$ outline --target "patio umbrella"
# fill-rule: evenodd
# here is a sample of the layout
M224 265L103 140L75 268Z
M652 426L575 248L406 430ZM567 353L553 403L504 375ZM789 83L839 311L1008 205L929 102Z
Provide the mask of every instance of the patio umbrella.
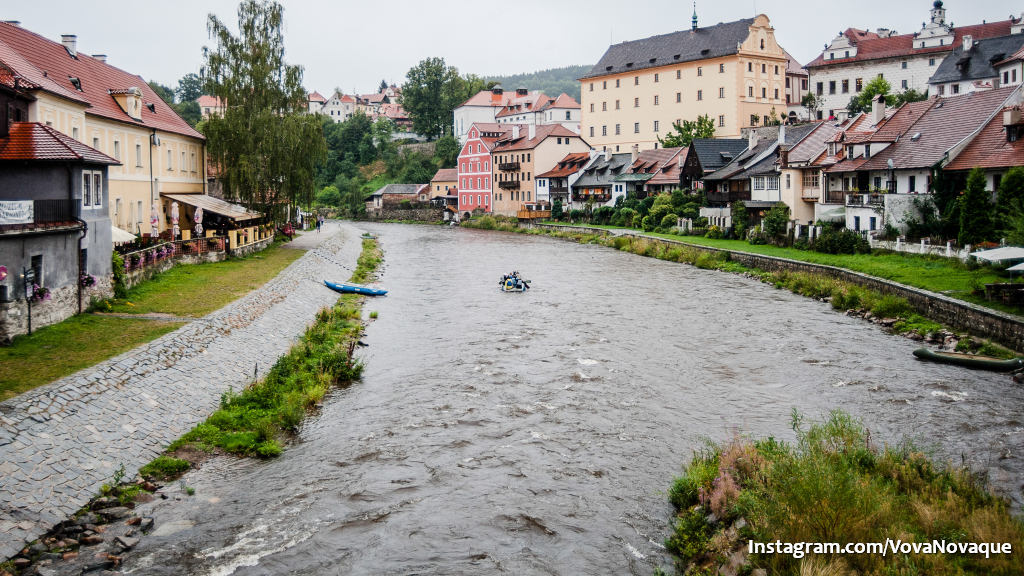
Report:
M999 262L1009 260L1024 260L1024 247L1010 246L970 253L977 258L991 262Z
M202 221L203 219L203 209L200 207L196 208L194 215L195 229L197 237L202 235L203 231Z
M172 232L173 236L172 240L176 240L178 238L180 229L178 225L179 221L179 208L177 202L172 202L171 209L171 219L173 228Z
M156 204L153 204L152 206L150 218L151 232L153 236L158 236L159 232L158 228L159 220Z
M1024 272L1024 262L1018 264L1008 268L1006 269L1011 272Z

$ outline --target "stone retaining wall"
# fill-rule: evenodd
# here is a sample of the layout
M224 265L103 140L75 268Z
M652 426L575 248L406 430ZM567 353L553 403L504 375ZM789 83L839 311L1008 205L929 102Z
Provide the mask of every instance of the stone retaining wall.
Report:
M232 257L243 257L263 250L269 246L273 241L273 236L268 236L268 237L247 245L238 247L229 251ZM186 259L190 257L194 258L198 256L184 256L183 262L192 263L197 263L204 260L198 260L195 262L190 262ZM197 255L200 257L203 255Z
M841 268L769 256L702 246L673 240L663 239L628 232L620 235L641 238L650 241L683 245L708 252L727 254L728 258L745 266L771 272L788 271L822 274L883 293L905 298L914 310L928 318L959 330L967 331L974 335L990 339L1017 350L1024 350L1024 319L925 290ZM610 232L602 229L538 224L537 227L553 230L579 232L589 234Z
M48 300L32 303L31 322L33 331L43 327L61 322L79 312L78 285L70 285L52 289ZM26 334L28 330L29 314L28 304L25 299L6 302L0 302L0 343L7 344L16 336ZM94 299L99 300L110 298L113 294L111 279L97 277L95 285L81 289L81 310L86 310Z
M399 220L408 221L439 222L443 220L443 209L434 207L426 208L413 208L403 209L396 206L385 205L385 206L367 213L368 220Z

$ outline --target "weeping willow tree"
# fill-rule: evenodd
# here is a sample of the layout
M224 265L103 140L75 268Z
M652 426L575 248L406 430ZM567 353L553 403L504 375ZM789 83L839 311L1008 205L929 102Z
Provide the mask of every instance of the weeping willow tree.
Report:
M208 18L208 31L216 43L215 49L204 48L205 62L203 86L205 93L216 97L224 103L223 113L210 116L203 129L208 141L208 152L227 197L239 199L242 203L280 221L287 204L308 206L314 193L315 168L327 155L321 122L316 116L306 114L307 98L302 82L303 67L285 64L282 29L283 9L279 3L260 0L244 0L238 7L238 37L234 36L225 24L211 13Z

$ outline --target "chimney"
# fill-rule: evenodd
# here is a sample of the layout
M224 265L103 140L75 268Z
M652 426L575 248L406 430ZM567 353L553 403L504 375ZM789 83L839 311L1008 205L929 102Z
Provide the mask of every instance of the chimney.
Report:
M1016 107L1005 109L1003 115L1003 125L1007 127L1021 123L1022 119L1022 113L1021 109Z
M532 140L536 137L536 125L532 123L528 125L528 137L531 141Z
M631 163L635 163L638 157L639 151L639 145L637 144L633 144L631 151Z
M748 149L753 149L757 145L759 137L758 138L758 133L756 128L751 128L748 133Z
M780 146L786 144L786 131L785 124L781 124L779 127L778 136L778 142Z
M607 162L611 160L612 154L611 150L605 147L604 152L604 160Z
M106 63L107 59L107 55L105 54L93 54L92 57L97 60L103 63Z
M971 50L973 46L973 35L965 35L962 37L963 45L963 52L967 52Z
M513 139L517 139L519 138L520 130L520 125L516 124L512 126L512 137Z
M68 52L72 57L77 57L77 36L73 34L66 34L61 36L61 42Z
M881 94L877 94L872 100L871 116L873 125L877 125L884 119L885 113L885 96Z
M11 25L15 27L20 27L20 21L16 20L6 20L5 23Z
M517 96L524 96L528 95L528 90L524 87L520 87L516 89L516 92Z

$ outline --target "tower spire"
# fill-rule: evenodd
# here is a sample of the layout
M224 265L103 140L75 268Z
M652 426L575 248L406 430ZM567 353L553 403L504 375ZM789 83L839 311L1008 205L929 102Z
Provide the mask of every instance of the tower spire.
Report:
M691 30L695 32L698 27L698 18L696 10L696 1L694 1L693 4L692 26Z

